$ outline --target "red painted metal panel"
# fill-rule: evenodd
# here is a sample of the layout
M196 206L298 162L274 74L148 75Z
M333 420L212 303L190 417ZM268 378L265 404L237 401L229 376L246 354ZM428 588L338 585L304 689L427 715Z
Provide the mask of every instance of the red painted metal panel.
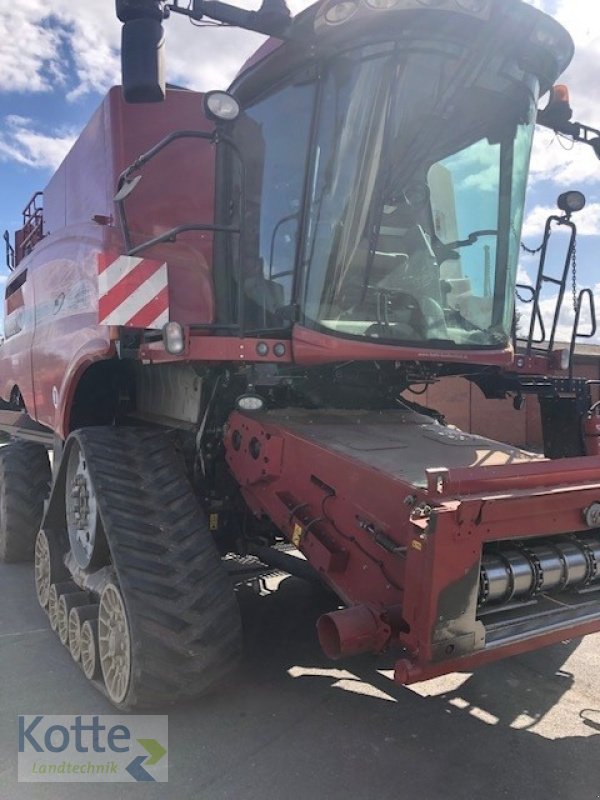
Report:
M34 309L35 303L33 282L27 267L28 259L25 259L17 270L11 274L7 283L5 294L4 340L0 348L0 393L3 399L9 400L14 387L18 387L28 412L35 417L35 401L34 396L31 351L35 325ZM17 290L13 292L13 286L20 286Z
M512 365L513 353L511 347L501 351L484 351L436 350L422 346L409 347L391 346L343 338L338 335L330 335L295 325L293 331L293 346L295 362L302 365L315 365L339 362L350 360L387 360L462 363L507 366Z
M434 471L428 490L371 465L359 436L345 453L310 433L310 419L301 427L283 412L253 416L234 412L229 421L226 442L227 460L252 511L259 516L265 514L297 546L348 606L366 606L374 616L374 631L390 626L392 643L406 647L410 657L398 663L397 680L410 682L559 641L566 636L600 630L600 602L592 602L581 620L574 609L572 621L561 619L546 630L541 620L538 628L525 634L515 633L500 644L488 638L485 626L475 615L482 548L485 542L555 536L576 532L589 532L583 510L600 499L600 457L516 464L502 467L476 467ZM440 494L437 477L447 477ZM438 444L438 456L444 453L444 444ZM402 459L401 447L395 458Z
M186 336L186 349L182 355L171 355L166 351L162 342L143 345L140 350L140 358L143 362L155 364L194 361L222 362L231 361L241 363L247 362L278 363L287 364L292 362L290 343L285 340L255 339L192 334ZM264 356L257 353L257 344L266 344L267 352ZM275 356L274 349L276 345L282 346L286 349L282 356Z
M134 244L138 244L186 222L212 224L214 220L215 174L215 151L213 145L203 140L181 139L170 145L142 170L142 180L126 201L126 213ZM169 90L165 103L154 106L125 104L119 87L111 90L108 97L108 135L112 168L111 193L115 194L118 177L123 170L167 135L177 130L211 131L214 125L202 115L202 96L196 92ZM168 263L171 319L182 324L209 323L214 320L214 293L212 280L213 236L208 232L188 232L179 237L177 242L159 245L143 252L143 257ZM116 237L110 244L122 252L121 241Z
M34 285L36 325L32 351L36 413L36 419L63 435L67 433L68 422L63 415L75 389L72 380L82 365L107 356L112 348L107 327L98 325L98 301L97 258L103 247L105 229L92 223L72 226L62 233L47 238L36 249L31 258L30 275Z

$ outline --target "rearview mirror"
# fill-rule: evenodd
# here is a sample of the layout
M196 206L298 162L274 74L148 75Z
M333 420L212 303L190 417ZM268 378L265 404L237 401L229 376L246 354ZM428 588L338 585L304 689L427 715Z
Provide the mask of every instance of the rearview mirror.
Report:
M166 94L166 87L164 59L164 36L161 22L152 18L131 19L123 24L122 37L122 74L124 98L127 103L152 103L164 101Z

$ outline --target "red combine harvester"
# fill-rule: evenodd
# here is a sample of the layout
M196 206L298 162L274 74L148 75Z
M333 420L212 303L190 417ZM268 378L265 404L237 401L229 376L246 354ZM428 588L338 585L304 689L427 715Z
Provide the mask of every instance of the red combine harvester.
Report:
M600 460L591 386L572 374L572 353L557 351L553 341L570 271L551 279L543 268L551 225L574 228L571 216L585 201L576 191L565 194L547 230L538 284L531 289L531 332L518 342L514 300L526 185L539 96L550 89L573 57L572 39L555 21L520 0L324 0L293 19L276 0L251 13L209 0L182 7L153 0L117 0L123 31L123 89L112 90L44 191L25 211L23 227L6 247L13 271L6 288L6 338L0 350L1 427L15 439L0 451L0 553L6 562L34 556L37 596L73 657L119 708L142 707L198 695L221 679L240 659L242 630L233 582L225 566L253 555L255 564L322 581L337 594L344 608L321 617L317 630L323 649L332 658L397 649L396 681L418 681L600 630ZM272 36L226 92L197 93L164 87L162 21L170 12L211 19ZM491 398L539 396L547 445L544 457L445 425L442 415L407 399L406 391L461 375ZM538 121L600 149L599 132L573 122L564 92L558 89ZM549 280L558 284L557 316L550 337L540 337L540 295ZM578 323L590 291L575 297Z

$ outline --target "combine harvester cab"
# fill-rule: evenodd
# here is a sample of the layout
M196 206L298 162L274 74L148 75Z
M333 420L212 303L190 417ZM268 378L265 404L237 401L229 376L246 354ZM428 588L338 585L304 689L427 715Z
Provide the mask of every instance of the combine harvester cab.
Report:
M267 2L257 13L197 0L187 8L154 0L117 0L123 31L124 98L113 90L47 188L43 211L37 197L16 237L13 274L7 288L7 339L0 352L0 385L6 406L0 424L19 439L0 451L1 495L14 525L0 518L0 548L5 561L35 556L37 597L74 659L120 709L192 698L217 684L240 661L241 635L235 580L273 569L326 583L346 607L320 618L317 634L330 657L397 651L396 679L405 684L600 630L600 459L591 437L594 414L590 386L571 372L554 348L515 347L514 298L527 174L539 98L568 66L574 52L571 38L555 21L520 0L401 0L391 3L325 0L292 20L280 4ZM552 403L566 403L573 413L558 445L547 422L545 457L447 426L442 415L407 398L407 390L458 376L473 382L490 398L540 396L551 420ZM199 95L164 87L162 22L168 10L272 35L227 91ZM593 145L593 132L557 112L557 100L544 112L546 124ZM534 291L533 319L539 319L539 288ZM26 515L21 490L29 477ZM55 454L51 478L47 448Z

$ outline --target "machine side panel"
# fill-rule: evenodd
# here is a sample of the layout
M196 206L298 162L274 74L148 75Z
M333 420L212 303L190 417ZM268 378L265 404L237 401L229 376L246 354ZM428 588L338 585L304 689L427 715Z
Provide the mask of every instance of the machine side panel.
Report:
M125 206L128 224L134 246L177 226L188 223L212 224L214 220L215 150L209 142L183 138L170 145L142 169L142 181L126 200ZM116 87L109 94L110 115L107 121L112 163L111 194L116 193L118 177L125 168L171 133L178 130L212 131L212 124L203 116L201 95L195 92L168 90L166 102L155 107L124 104L120 88ZM182 324L209 323L215 319L215 306L212 276L213 236L211 232L189 232L181 235L176 242L158 245L143 252L143 257L167 263L169 282L169 300L171 319ZM123 239L115 227L111 232L111 251L123 252Z
M33 275L36 297L36 327L33 348L34 387L36 402L36 419L63 436L67 433L65 416L74 388L73 379L84 365L107 356L111 350L108 327L98 325L98 290L97 271L98 255L103 251L104 231L93 223L71 226L59 236L52 236L42 242L35 254L38 266Z
M35 322L34 307L35 303L33 283L29 266L30 259L25 259L16 272L10 275L5 289L4 312L4 340L0 346L0 396L5 400L9 400L14 387L18 387L27 410L31 415L35 415L31 353Z

